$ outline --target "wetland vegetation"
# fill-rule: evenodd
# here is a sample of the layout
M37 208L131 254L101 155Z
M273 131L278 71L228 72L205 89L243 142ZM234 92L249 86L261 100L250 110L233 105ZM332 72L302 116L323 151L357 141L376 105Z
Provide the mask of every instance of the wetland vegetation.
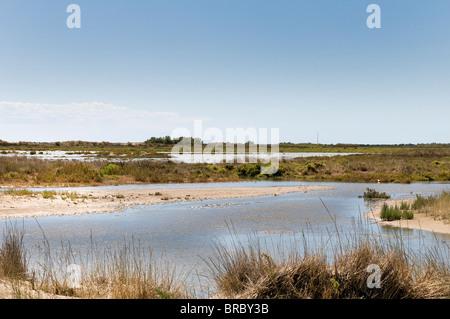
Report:
M82 199L77 193L47 191L37 192L18 188L33 186L81 186L138 183L180 183L267 180L377 183L405 183L439 181L450 181L450 145L400 145L388 146L348 145L280 144L280 152L341 152L357 154L334 157L314 156L281 161L278 172L272 175L261 175L261 163L178 163L168 160L158 161L150 158L166 157L173 144L159 140L151 139L144 143L128 143L124 144L76 142L38 143L0 143L0 152L19 150L35 154L51 151L78 152L85 155L95 151L101 160L94 161L49 160L20 156L0 156L0 183L11 196L40 196L48 198ZM331 256L320 249L312 249L306 245L300 250L286 250L282 259L271 255L256 240L247 245L237 242L231 248L216 244L212 256L204 256L216 297L229 298L318 298L328 299L361 298L367 299L376 298L390 299L403 298L450 298L450 273L445 250L427 251L422 255L413 255L399 242L388 243L347 233L349 246L336 246ZM88 251L85 260L76 261L90 271L84 273L79 286L71 286L69 277L61 276L61 271L75 256L69 245L63 253L65 266L55 266L56 259L44 239L42 260L47 262L41 274L30 268L23 242L23 231L13 228L5 231L0 248L0 279L8 281L14 298L40 298L44 295L84 298L159 298L195 298L195 294L184 278L168 263L158 263L135 242L126 242L115 250L107 252ZM412 204L404 203L396 207L383 206L382 219L413 219L415 213L425 213L449 223L450 197L448 191L434 196L418 196ZM384 271L381 279L382 289L368 289L366 281L368 264L379 264ZM388 199L389 195L368 188L364 199ZM139 157L140 161L127 160ZM111 160L124 157L123 161Z
M450 181L450 145L360 146L297 144L280 143L280 151L325 152L357 152L358 154L329 157L323 156L301 157L290 160L281 160L278 171L271 175L261 175L261 166L266 164L254 163L181 163L168 160L159 161L145 157L156 158L167 157L168 154L159 152L169 151L172 147L165 144L122 144L74 142L62 143L21 143L16 144L2 143L3 151L15 149L34 151L38 153L47 150L60 150L76 152L86 152L97 151L96 156L101 156L99 161L70 161L62 160L48 161L37 158L20 156L0 156L0 184L25 186L38 185L92 185L138 183L169 183L216 182L254 180L282 180L340 182L359 182L370 183L379 181L383 183L402 183L444 181ZM126 158L140 158L140 161L127 161ZM124 160L117 160L118 156Z
M432 299L450 298L450 271L444 250L430 250L414 255L398 240L386 241L355 233L343 235L339 244L335 244L331 253L319 247L311 247L305 241L302 247L285 246L278 249L278 256L271 255L257 237L251 237L247 244L234 238L231 248L217 242L212 243L213 251L210 255L204 256L205 272L197 275L208 278L211 287L203 287L212 298L249 299ZM0 280L8 282L9 292L13 298L60 298L105 299L175 299L198 298L195 290L187 281L187 272L178 272L175 265L163 259L155 259L151 252L141 247L138 240L124 241L122 246L106 251L97 250L94 242L85 253L73 252L70 244L62 245L59 255L52 250L45 237L39 247L42 262L39 268L31 267L24 244L24 230L19 227L9 225L4 233L0 250ZM368 284L372 270L368 270L370 265L378 265L380 269L377 289ZM80 273L74 278L70 268L74 263L78 264Z

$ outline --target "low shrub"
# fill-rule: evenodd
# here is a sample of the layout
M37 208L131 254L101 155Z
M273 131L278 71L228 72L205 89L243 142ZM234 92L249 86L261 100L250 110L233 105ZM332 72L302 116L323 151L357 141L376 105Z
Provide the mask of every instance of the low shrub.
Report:
M390 197L390 195L389 195L384 192L379 192L374 189L368 188L367 188L363 195L363 198L366 199L389 199Z

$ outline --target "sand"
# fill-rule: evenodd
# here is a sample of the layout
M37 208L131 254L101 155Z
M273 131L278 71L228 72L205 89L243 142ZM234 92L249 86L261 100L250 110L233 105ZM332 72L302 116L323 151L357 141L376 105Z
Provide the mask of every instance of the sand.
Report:
M117 212L122 211L129 207L137 205L150 205L170 202L189 201L200 201L212 199L220 199L254 197L263 196L277 196L290 193L314 191L327 190L333 189L332 187L318 186L282 186L278 187L228 188L171 189L108 190L84 191L77 191L77 198L70 198L60 194L56 195L53 199L45 198L40 194L33 196L28 195L24 196L14 196L0 192L0 218L22 218L52 216L72 215L79 214Z
M376 203L375 204L370 211L366 213L366 217L373 219L381 225L388 226L397 227L420 230L446 234L450 234L450 224L445 223L443 220L437 220L432 217L425 214L418 213L414 212L414 218L410 220L382 221L380 217L381 210L385 201L389 205L400 205L401 201L411 204L415 199L391 199L386 201L383 200Z

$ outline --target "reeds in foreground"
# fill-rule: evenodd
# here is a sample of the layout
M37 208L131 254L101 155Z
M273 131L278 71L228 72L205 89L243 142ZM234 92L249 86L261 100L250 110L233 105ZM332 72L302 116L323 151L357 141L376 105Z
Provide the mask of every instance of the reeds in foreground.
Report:
M285 259L277 260L266 253L258 238L251 238L248 245L236 242L230 248L218 243L214 244L214 254L207 262L210 267L212 278L218 286L215 298L246 299L399 299L450 298L450 268L439 257L430 253L422 257L411 255L401 243L386 243L368 237L358 238L352 236L344 248L341 243L332 250L331 256L321 249L311 252L305 248L303 253L298 250L289 250ZM372 280L376 279L374 271L379 271L378 286L374 287Z
M445 221L446 223L450 223L450 191L444 191L439 194L434 196L430 196L426 197L418 195L411 207L421 213L425 213L437 219Z
M32 267L28 267L28 262L25 257L23 241L23 231L17 228L11 228L7 227L0 252L0 279L5 279L11 283L11 295L15 298L58 298L63 297L89 299L169 299L188 298L191 294L188 290L184 274L178 271L171 263L162 261L153 257L151 250L144 250L135 239L128 241L124 239L123 246L99 251L93 242L90 249L84 254L75 253L70 244L64 244L55 252L45 237L42 245L38 245L38 260L33 262Z

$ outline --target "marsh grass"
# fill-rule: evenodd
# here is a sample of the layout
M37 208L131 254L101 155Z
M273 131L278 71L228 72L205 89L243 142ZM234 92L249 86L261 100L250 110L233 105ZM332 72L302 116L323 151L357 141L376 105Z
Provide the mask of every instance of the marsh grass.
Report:
M33 191L26 189L8 189L1 192L7 195L21 197L36 197L40 196L44 199L49 199L51 200L59 198L63 200L71 199L69 200L75 201L79 199L87 199L88 196L80 194L76 192L72 191L73 192L67 191L52 191L48 190L40 191Z
M207 289L213 292L213 298L278 299L425 299L450 298L450 271L448 262L449 254L448 247L436 246L432 249L413 252L399 236L393 239L380 239L354 228L353 232L340 233L337 224L335 230L328 232L326 236L317 235L310 237L303 233L300 238L294 238L292 242L278 243L276 247L271 247L255 233L246 241L239 237L236 230L232 227L232 242L212 241L213 252L203 259L209 271L198 276L207 277L211 284ZM57 249L51 245L43 232L43 242L38 245L37 261L32 266L25 257L23 241L23 231L17 228L7 228L4 234L0 257L2 278L14 278L14 293L17 298L39 298L39 293L72 298L95 299L174 299L195 298L195 291L187 281L187 273L176 268L174 264L161 257L154 256L151 250L142 246L139 240L131 239L107 248L99 249L91 236L91 244L84 253L76 252L68 242ZM371 272L367 269L372 264L380 267L380 288L369 288L368 283ZM75 264L79 270L79 277L74 278L70 270Z
M11 224L4 230L3 234L2 243L0 249L0 276L12 279L23 279L26 277L27 265L27 259L23 241L24 235L24 230L18 227L17 224Z
M115 161L111 163L108 159L95 161L76 162L60 160L54 161L47 161L36 158L14 157L0 157L0 183L18 186L43 185L61 185L65 186L114 184L123 183L174 183L219 182L247 180L295 180L349 182L367 182L372 183L378 180L384 183L402 183L440 181L450 181L450 150L445 147L428 147L398 148L394 153L391 148L387 147L371 154L362 154L330 157L316 156L291 160L281 160L278 171L270 175L261 174L261 167L264 163L219 163L215 164L199 163L177 163L170 161L141 160L137 161Z
M35 196L36 194L37 193L26 189L8 189L4 191L3 190L4 194L5 194L13 196Z
M186 283L185 274L177 269L172 263L166 261L162 258L155 258L151 250L143 248L140 243L133 238L129 240L124 240L122 244L111 248L98 249L91 235L91 244L85 252L76 252L70 243L61 243L60 248L52 247L43 231L43 240L36 247L34 262L30 264L24 255L23 238L23 233L16 228L11 228L7 226L0 255L1 277L15 280L13 286L15 298L39 298L39 295L45 294L56 297L80 298L85 299L171 299L188 298L193 294Z
M437 219L443 220L447 223L450 223L450 191L444 191L437 195L433 196L433 195L426 197L418 195L412 205L412 208L418 211L418 212L427 214Z
M401 202L400 206L396 205L391 206L386 203L383 204L380 214L380 218L383 220L391 221L405 219L410 220L414 218L414 213L410 205L405 202Z
M210 275L217 287L216 298L246 299L395 299L450 298L450 269L442 255L449 254L444 251L429 252L421 256L414 255L399 241L387 241L375 240L371 235L363 235L355 233L348 236L343 236L330 247L325 247L331 243L327 240L312 250L308 248L308 244L305 240L302 247L295 248L277 247L276 252L284 257L271 256L267 251L275 251L266 245L256 236L250 237L245 245L237 236L229 246L217 241L213 245L214 253L206 261L210 270ZM369 265L378 265L381 270L380 288L368 288Z
M379 192L374 189L368 188L367 188L362 197L367 200L382 199L389 199L390 197L390 195L389 195L384 192Z

